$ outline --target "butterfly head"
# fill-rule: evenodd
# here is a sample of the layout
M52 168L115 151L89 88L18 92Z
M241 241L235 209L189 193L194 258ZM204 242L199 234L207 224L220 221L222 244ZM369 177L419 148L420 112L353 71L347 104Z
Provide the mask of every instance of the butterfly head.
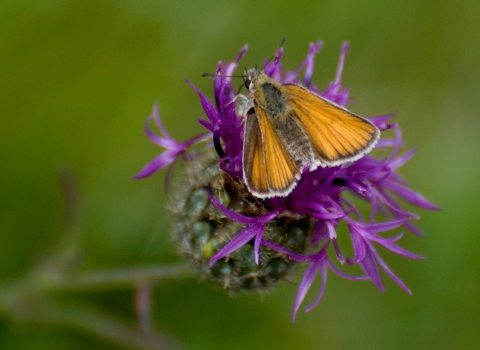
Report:
M251 69L246 69L244 75L244 83L249 92L250 97L254 94L258 79L260 77L265 74L264 72L256 67Z

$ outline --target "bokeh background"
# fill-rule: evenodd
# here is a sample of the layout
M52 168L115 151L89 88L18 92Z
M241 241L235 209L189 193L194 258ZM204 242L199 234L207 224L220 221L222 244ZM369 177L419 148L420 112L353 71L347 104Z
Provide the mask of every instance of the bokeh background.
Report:
M356 103L349 107L357 113L370 116L396 112L407 148L419 147L417 155L400 171L413 188L444 209L439 212L417 211L425 238L407 235L400 245L428 258L422 261L410 261L381 250L381 255L414 292L410 296L385 277L387 292L381 294L370 282L351 282L330 274L322 303L310 313L300 313L293 325L290 316L297 284L285 284L263 300L255 295L232 297L220 289L195 279L161 283L155 290L152 314L155 327L175 337L184 349L268 349L477 348L480 344L478 335L480 311L480 187L478 183L480 152L480 68L480 1L349 1L345 0L280 2L268 1L118 1L78 0L12 1L0 2L0 255L0 279L5 283L20 277L45 258L65 233L65 205L58 177L58 169L67 169L75 176L80 194L82 265L87 269L181 262L169 237L169 220L163 186L164 172L138 182L131 178L160 151L144 135L143 124L155 101L159 101L161 116L169 132L181 141L202 131L195 119L204 116L197 97L183 79L188 79L211 96L212 81L201 77L201 73L214 72L218 60L231 60L246 42L251 47L239 66L249 67L271 55L281 38L286 37L284 66L293 70L305 57L309 42L322 39L325 45L316 61L314 79L322 90L333 79L342 42L351 42L343 79ZM4 313L0 321L0 349L117 349L118 345L106 343L74 327L50 326L32 322L17 322ZM94 305L126 322L134 322L131 289L80 292L73 300Z

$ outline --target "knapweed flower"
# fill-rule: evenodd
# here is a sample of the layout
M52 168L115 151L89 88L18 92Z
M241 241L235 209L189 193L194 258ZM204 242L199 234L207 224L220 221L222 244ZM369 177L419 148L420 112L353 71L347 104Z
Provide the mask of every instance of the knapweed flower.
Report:
M236 94L231 82L238 63L247 50L246 45L232 63L219 63L213 80L214 94L213 103L189 81L188 83L198 95L206 117L198 120L209 132L183 143L178 143L169 136L161 124L156 106L146 125L147 135L153 142L166 149L136 177L144 177L172 164L181 154L185 162L183 175L172 192L169 208L174 215L173 235L180 249L205 278L219 283L231 291L248 290L263 292L281 280L292 279L291 273L297 265L307 265L293 307L293 319L317 275L321 280L321 288L315 301L306 311L318 304L324 292L328 269L342 277L353 280L370 280L380 291L384 290L380 274L380 268L402 288L410 294L409 289L391 270L377 252L378 247L411 259L422 258L398 246L404 232L392 236L387 233L402 228L421 236L421 232L410 221L419 217L401 207L401 199L421 208L433 210L438 208L409 187L395 171L412 157L416 150L400 154L403 144L400 130L396 124L390 124L391 115L368 118L382 131L393 128L392 138L382 137L375 148L391 150L389 155L380 159L367 155L358 160L339 166L318 168L313 171L304 170L298 184L288 196L263 199L257 198L250 193L244 183L242 168L242 153L244 138L245 97ZM283 72L281 61L284 49L279 49L272 62L266 61L264 72L278 82L300 84L341 106L350 102L347 89L341 87L341 77L348 44L344 43L335 79L325 91L319 91L312 79L315 57L323 44L319 42L310 46L307 57L295 71ZM351 243L351 256L346 255L337 240L337 235L348 235ZM345 273L340 267L346 265L360 265L365 275L355 276ZM152 118L162 134L154 134L148 127ZM355 196L366 203L359 208L351 202ZM348 231L336 230L342 221L347 225ZM200 147L195 145L204 140L210 141Z

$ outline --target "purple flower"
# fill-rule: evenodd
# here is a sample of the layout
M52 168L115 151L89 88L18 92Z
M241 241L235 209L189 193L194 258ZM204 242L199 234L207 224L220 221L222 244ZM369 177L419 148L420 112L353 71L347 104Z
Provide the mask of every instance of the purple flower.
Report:
M309 311L319 302L324 292L328 269L342 277L354 280L370 279L379 290L384 290L380 274L380 268L402 288L410 294L408 287L395 275L378 254L377 246L410 259L422 259L398 245L403 232L388 236L389 231L404 229L418 235L422 233L411 223L419 217L402 207L401 200L428 210L440 209L419 194L410 189L405 181L395 171L413 156L415 149L401 155L400 150L403 145L401 132L397 125L389 123L392 115L369 118L381 131L394 129L394 138L381 138L376 147L392 150L389 156L379 159L369 155L345 165L324 168L320 167L312 171L305 169L296 187L288 196L254 200L264 210L259 212L230 208L210 193L207 199L224 218L241 226L231 239L209 257L210 268L246 245L253 246L254 261L258 265L262 259L262 247L278 252L292 261L308 265L294 303L293 320L315 278L320 275L321 287L315 302L304 310ZM220 169L236 182L242 184L242 154L244 133L242 97L238 96L230 81L239 61L247 50L246 45L232 63L218 64L213 83L213 103L189 81L188 83L198 95L207 119L198 120L210 133L183 143L176 143L166 132L159 121L157 105L147 124L153 117L163 136L157 136L146 127L147 134L152 141L167 149L149 164L136 178L144 177L172 163L181 154L187 161L193 159L187 149L194 143L212 136ZM312 80L315 56L323 46L321 41L311 44L306 58L296 70L284 72L280 61L284 50L279 50L273 61L265 63L264 72L281 83L300 83L330 100L342 106L350 102L348 90L340 85L348 44L344 44L335 78L324 92L319 92ZM265 234L268 224L285 216L292 218L312 218L314 226L310 233L304 232L308 247L300 252L291 250L284 244L268 238ZM353 256L345 256L337 243L337 228L341 220L347 224L353 249ZM369 210L369 218L362 215L359 209L345 198L347 191L362 199ZM364 272L364 276L352 276L341 271L336 265L359 265ZM242 191L241 198L247 197ZM326 254L331 250L334 254Z

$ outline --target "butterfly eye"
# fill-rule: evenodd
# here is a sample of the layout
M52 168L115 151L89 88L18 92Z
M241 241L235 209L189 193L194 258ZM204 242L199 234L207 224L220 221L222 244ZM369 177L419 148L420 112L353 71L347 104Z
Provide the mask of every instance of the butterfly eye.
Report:
M251 80L248 78L246 78L245 81L245 85L248 90L251 83Z

